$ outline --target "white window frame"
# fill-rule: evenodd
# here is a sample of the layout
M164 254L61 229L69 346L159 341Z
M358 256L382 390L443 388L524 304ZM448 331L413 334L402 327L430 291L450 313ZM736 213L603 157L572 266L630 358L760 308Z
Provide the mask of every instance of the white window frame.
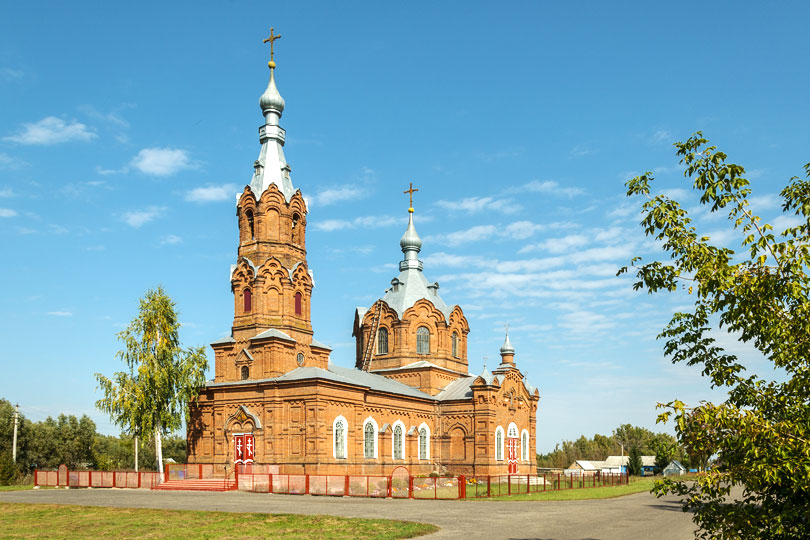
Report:
M521 460L525 462L529 462L529 452L530 436L528 430L524 429L521 432L520 440L521 444ZM525 445L524 442L524 436L525 438Z
M382 326L378 329L377 338L377 355L385 355L389 353L389 341L390 333L386 327ZM382 352L382 346L383 342L385 344L385 348ZM385 336L383 341L382 337L383 334Z
M426 433L425 454L423 458L421 451L421 445L417 439L417 451L419 460L430 460L431 448L431 432L430 427L425 423L421 423L417 429L418 439L419 439L421 436L422 429L424 429Z
M431 353L431 333L428 327L423 325L417 328L416 337L416 354L427 355ZM427 351L423 353L423 349L422 345L426 345ZM421 329L425 331L420 333Z
M363 425L362 435L363 447L363 459L378 459L378 444L379 428L377 422L370 416L364 420ZM365 448L365 441L366 427L369 423L374 427L373 436L373 458L366 457Z
M394 422L392 429L392 434L391 438L392 442L392 448L391 453L392 459L400 460L404 460L406 456L405 451L405 443L406 431L404 423L400 419ZM395 454L396 456L395 432L397 427L400 427L402 435L401 440L401 457L396 459Z
M516 424L514 422L510 422L507 429L507 436L510 438L518 438L519 436L519 431Z
M496 427L495 434L495 461L504 461L504 453L505 433L503 428L500 425ZM500 442L499 439L499 434L500 436Z
M345 417L339 415L334 419L332 427L332 434L333 456L334 459L347 459L348 453L348 436L349 424ZM337 452L337 444L336 429L338 421L342 421L344 426L343 439L343 448L344 454L342 457L338 457Z

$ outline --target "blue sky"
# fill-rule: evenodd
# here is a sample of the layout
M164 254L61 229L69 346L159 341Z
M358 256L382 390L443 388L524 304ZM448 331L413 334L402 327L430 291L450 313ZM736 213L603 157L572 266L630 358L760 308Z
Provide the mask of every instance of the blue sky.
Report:
M93 373L119 371L117 333L134 317L139 296L161 283L178 303L186 345L203 345L229 333L233 306L228 279L237 239L233 196L249 181L258 152L259 96L267 84L269 50L261 42L273 25L283 36L276 49L278 87L288 103L282 119L294 184L309 199L308 258L316 277L312 314L316 338L333 346L332 361L345 367L353 363L352 319L355 306L367 306L382 295L401 257L398 242L407 221L407 182L419 188L414 202L427 278L439 281L445 302L462 305L470 323L470 372L480 372L485 355L494 366L508 322L519 366L541 390L537 447L545 452L563 439L609 432L622 422L655 427L656 401L718 399L694 369L669 364L655 338L674 309L690 304L685 293L648 297L614 274L636 254L652 260L661 254L638 226L640 201L625 199L623 182L643 170L655 170L657 186L697 212L697 199L682 176L671 144L699 130L750 172L756 210L769 220L779 215L778 191L810 158L806 22L810 16L807 3L780 3L779 9L756 3L545 3L357 3L232 2L18 3L4 5L0 22L0 320L3 338L0 395L20 404L24 414L35 421L61 412L91 415L102 433L118 432L92 405L97 398ZM739 245L721 217L696 212L697 227L720 244ZM769 373L765 362L729 335L717 336L761 373Z

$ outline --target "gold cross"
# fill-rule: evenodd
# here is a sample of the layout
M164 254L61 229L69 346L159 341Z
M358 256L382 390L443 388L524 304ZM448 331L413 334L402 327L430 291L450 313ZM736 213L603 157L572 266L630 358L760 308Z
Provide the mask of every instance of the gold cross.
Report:
M273 61L274 53L274 41L281 38L281 34L275 35L273 33L274 29L275 28L271 27L270 36L262 41L265 43L270 42L271 50L271 61Z
M413 198L413 193L419 191L418 189L414 189L412 183L413 182L409 183L409 190L404 191L403 193L405 193L409 194L409 207L410 211L413 211L413 202L412 196Z

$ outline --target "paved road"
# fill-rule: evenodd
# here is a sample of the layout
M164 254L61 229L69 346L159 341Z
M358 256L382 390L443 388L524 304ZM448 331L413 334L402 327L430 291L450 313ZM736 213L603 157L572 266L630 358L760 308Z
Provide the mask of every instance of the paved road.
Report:
M352 517L391 518L432 523L440 527L441 531L422 538L431 539L463 538L468 539L602 540L688 540L694 537L691 516L680 511L680 507L674 498L657 499L645 492L614 499L579 501L453 501L391 500L258 494L241 492L168 492L114 489L59 489L0 492L0 501L147 508L249 512L324 514Z

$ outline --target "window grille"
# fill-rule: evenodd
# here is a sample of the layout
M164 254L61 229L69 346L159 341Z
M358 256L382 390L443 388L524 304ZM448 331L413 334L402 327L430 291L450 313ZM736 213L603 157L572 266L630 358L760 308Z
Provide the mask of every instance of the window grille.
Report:
M378 334L378 354L382 355L388 353L388 330L384 327L379 329Z
M425 327L419 327L417 330L417 354L430 354L430 334L429 330Z
M521 453L521 457L523 461L528 461L528 442L529 436L528 438L528 433L524 432L522 436L522 443L521 448L522 452Z
M428 437L426 428L422 427L419 432L419 459L422 460L428 459L427 456L427 441Z
M364 457L367 459L372 459L375 457L374 453L375 447L375 431L374 426L371 422L367 422L364 428Z
M338 420L335 425L334 435L335 439L335 458L342 459L346 459L345 436L345 426L342 420Z
M394 446L393 455L394 459L403 459L403 431L402 426L398 425L394 429L394 433L393 442Z

